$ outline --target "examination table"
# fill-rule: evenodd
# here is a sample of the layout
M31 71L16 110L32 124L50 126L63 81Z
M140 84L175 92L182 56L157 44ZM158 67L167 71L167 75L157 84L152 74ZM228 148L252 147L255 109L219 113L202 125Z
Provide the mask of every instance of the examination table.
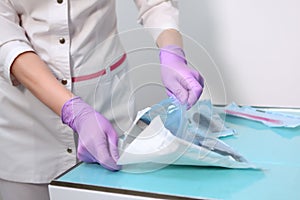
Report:
M271 128L257 122L231 116L226 116L226 125L238 131L236 135L221 139L242 155L249 161L261 169L230 169L214 167L205 167L179 166L171 165L155 171L144 173L111 172L103 168L97 164L80 163L60 176L53 180L49 186L51 200L64 200L68 199L77 200L81 199L90 200L150 199L263 199L300 199L300 127L292 128ZM300 109L290 109L295 114L300 115ZM286 112L289 110L285 110L281 112Z

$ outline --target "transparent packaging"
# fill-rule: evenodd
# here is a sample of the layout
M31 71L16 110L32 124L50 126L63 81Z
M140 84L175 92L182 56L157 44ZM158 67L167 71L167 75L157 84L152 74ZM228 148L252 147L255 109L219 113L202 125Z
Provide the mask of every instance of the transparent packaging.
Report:
M225 132L227 136L234 134L234 131L229 129L224 126L224 121L213 111L213 107L209 101L198 101L192 108L187 111L185 105L181 105L175 98L168 98L153 106L140 111L132 127L126 132L125 136L120 142L121 146L120 157L117 164L123 165L123 170L136 173L156 170L171 164L176 165L213 166L232 168L256 168L251 164L245 158L218 138L223 137Z

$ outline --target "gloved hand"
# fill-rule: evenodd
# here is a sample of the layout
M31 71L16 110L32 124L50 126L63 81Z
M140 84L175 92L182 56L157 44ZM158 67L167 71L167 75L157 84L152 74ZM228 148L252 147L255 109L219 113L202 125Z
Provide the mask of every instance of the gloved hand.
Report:
M99 113L94 110L91 106L86 103L79 97L74 97L67 101L64 105L62 109L61 116L63 123L69 125L72 129L78 133L79 137L77 157L81 160L87 162L96 162L100 164L104 167L110 170L118 170L121 168L116 163L119 157L118 148L118 136L116 132L110 122L103 116Z
M180 47L174 45L171 45L161 48L160 52L160 56L161 70L162 81L165 86L167 90L167 94L170 96L174 96L183 104L187 104L188 109L189 108L196 103L202 93L204 85L204 80L200 74L195 70L187 66L187 62L185 58L185 55L183 51Z

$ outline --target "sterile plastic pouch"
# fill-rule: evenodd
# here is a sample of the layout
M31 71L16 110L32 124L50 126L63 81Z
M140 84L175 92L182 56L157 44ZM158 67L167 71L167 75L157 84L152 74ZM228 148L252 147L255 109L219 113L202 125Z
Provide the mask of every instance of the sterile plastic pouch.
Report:
M196 102L196 103L193 107L186 112L186 116L189 122L189 126L188 127L189 131L200 135L206 137L210 137L217 138L229 136L236 134L236 130L229 128L225 126L225 119L222 119L219 114L214 108L210 100L203 100Z
M187 126L186 129L193 133L198 134L204 137L211 137L216 138L230 136L236 134L236 130L226 127L224 122L225 120L221 118L219 114L215 111L213 106L210 100L197 101L195 105L187 111L184 107L178 104L174 98L168 98L152 106L141 118L142 121L149 124L152 118L158 115L161 117L164 123L164 126L174 134L179 137L182 132L178 132L177 128L183 126L177 126L181 121L182 114L187 121L185 125Z
M224 108L224 112L229 115L230 115L243 118L260 122L270 127L285 127L294 128L298 126L300 126L300 116L289 114L279 112L275 112L264 110L255 109L255 108L248 106L239 106L234 103L230 104Z
M144 172L158 169L170 164L177 165L210 166L214 166L230 168L256 168L250 163L247 160L218 138L214 137L208 137L197 126L202 122L196 119L200 118L190 119L196 113L200 113L195 109L186 111L186 107L182 106L173 99L166 99L158 104L139 112L134 123L129 130L125 133L125 137L120 139L119 143L120 151L120 157L117 164L123 166L122 170L133 172ZM208 126L205 131L211 132ZM205 124L209 126L210 123Z

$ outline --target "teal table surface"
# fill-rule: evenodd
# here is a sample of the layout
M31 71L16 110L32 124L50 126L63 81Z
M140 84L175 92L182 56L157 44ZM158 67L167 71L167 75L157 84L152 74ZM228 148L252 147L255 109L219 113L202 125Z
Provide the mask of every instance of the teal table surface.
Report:
M221 139L245 157L250 162L261 168L261 170L247 169L232 169L212 167L177 166L171 165L155 171L144 173L111 172L96 164L90 164L82 163L76 166L53 181L52 184L61 185L71 187L91 189L104 188L120 191L120 193L135 192L143 194L158 194L195 199L258 199L300 199L300 189L299 185L300 181L300 127L294 128L269 128L261 123L239 118L226 116L226 126L233 128L237 131L237 135Z

